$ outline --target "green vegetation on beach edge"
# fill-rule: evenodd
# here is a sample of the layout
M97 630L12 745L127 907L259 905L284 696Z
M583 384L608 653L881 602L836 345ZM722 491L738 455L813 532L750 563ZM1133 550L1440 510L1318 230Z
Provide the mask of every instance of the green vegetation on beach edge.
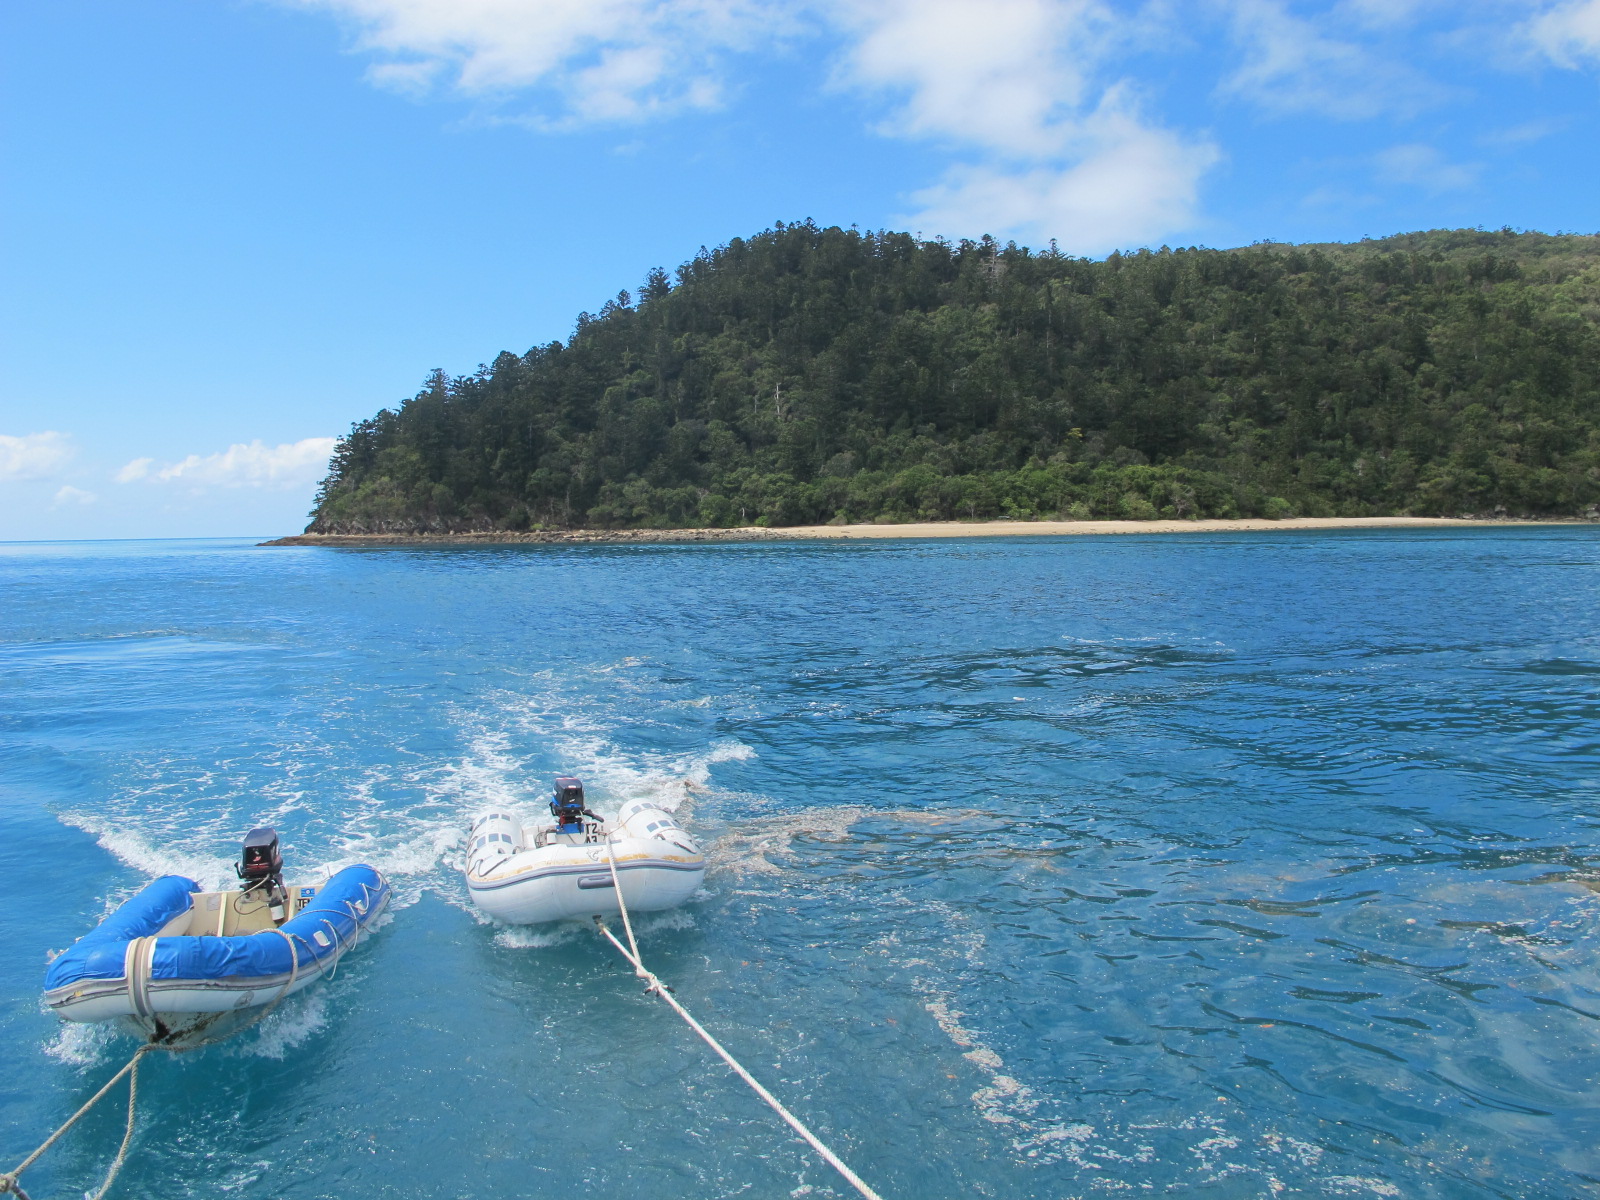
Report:
M952 243L804 224L779 226L702 254L579 318L575 334L452 380L436 370L415 397L358 424L340 441L307 532L399 535L571 529L673 529L1013 518L1116 519L1437 515L1594 516L1600 503L1600 237L1472 230L1423 232L1351 244L1145 251L1094 261L983 240Z

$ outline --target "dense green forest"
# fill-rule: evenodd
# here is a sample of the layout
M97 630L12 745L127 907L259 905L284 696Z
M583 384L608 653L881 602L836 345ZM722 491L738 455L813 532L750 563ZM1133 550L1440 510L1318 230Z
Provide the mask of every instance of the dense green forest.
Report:
M1441 230L1349 244L1143 251L1095 261L984 240L955 243L817 226L807 221L728 242L580 317L571 339L500 356L467 378L433 372L417 396L356 425L339 443L309 531L402 533L569 527L669 527L979 518L1593 513L1600 500L1600 236Z

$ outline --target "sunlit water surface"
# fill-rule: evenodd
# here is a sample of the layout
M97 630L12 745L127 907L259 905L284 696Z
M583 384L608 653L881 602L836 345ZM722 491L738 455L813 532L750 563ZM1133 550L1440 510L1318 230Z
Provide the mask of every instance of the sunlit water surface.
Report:
M582 925L514 931L476 917L457 871L464 820L485 803L539 806L552 773L580 773L603 808L640 794L672 806L711 849L705 890L679 912L639 922L644 956L710 1028L887 1197L1253 1196L1568 1197L1600 1179L1600 897L1582 884L1600 871L1600 530L1569 529L388 551L258 549L240 541L0 546L0 980L0 1168L12 1166L128 1056L128 1037L59 1026L38 999L45 960L161 871L222 883L248 826L274 823L301 878L365 859L395 883L394 911L333 979L226 1044L148 1063L124 1196L281 1198L829 1196L840 1184ZM34 1196L82 1194L116 1151L122 1112L100 1109L24 1179Z

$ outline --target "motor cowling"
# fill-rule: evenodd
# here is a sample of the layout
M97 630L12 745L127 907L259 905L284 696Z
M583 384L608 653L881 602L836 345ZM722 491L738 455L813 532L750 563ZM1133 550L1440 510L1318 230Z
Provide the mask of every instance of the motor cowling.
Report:
M247 894L258 891L264 891L271 906L274 920L282 922L287 895L282 878L283 861L277 832L270 827L258 827L249 831L244 840L241 861L235 864L236 872L245 885L243 891Z
M237 874L250 885L254 886L281 876L283 864L277 832L272 827L258 827L251 830L244 839L241 862L235 865Z
M551 802L551 812L561 832L581 832L583 816L587 815L583 784L576 777L556 777L554 781L554 797Z

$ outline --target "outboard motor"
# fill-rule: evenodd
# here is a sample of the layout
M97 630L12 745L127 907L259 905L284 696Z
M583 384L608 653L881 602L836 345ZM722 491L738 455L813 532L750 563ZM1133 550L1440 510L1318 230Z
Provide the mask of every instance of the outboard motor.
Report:
M585 806L584 790L581 781L574 777L556 777L554 781L555 794L550 806L557 823L557 832L565 834L579 834L583 832L582 818L586 816L595 817Z
M264 892L264 897L271 907L273 920L280 925L284 919L287 896L281 875L283 864L277 832L272 827L258 827L251 830L244 838L242 860L235 865L237 876L245 882L244 895Z

